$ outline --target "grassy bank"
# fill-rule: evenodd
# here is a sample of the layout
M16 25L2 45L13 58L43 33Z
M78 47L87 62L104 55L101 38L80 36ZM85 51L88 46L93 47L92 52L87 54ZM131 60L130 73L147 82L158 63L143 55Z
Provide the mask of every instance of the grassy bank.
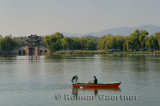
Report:
M57 51L52 54L160 54L160 51L156 51L152 52L148 51L131 51L127 52L119 51L112 51L98 50L67 50L63 51Z
M57 51L54 53L52 54L106 54L110 52L99 50L101 51L97 50L68 50L64 51Z

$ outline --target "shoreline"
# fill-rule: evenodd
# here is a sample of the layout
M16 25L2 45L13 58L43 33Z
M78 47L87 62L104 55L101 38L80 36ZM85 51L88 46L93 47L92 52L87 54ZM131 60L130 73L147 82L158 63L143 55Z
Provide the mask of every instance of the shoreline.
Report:
M160 51L152 51L154 52L148 51L131 51L127 52L121 51L112 51L98 50L65 50L61 51L57 51L52 54L54 55L59 54L57 55L71 54L75 55L78 54L76 55L85 54L83 55L88 54L90 54L88 55L93 54L160 54Z
M156 55L160 55L160 51L152 51L154 52L148 51L128 51L130 52L122 51L114 51L100 50L63 50L61 51L56 51L52 53L48 53L39 55L37 56L50 55L94 55L103 54L101 55L105 54L103 55L107 54L120 55L124 55L133 54L133 55L135 54L144 55L148 54L153 55L151 54ZM0 53L0 56L15 56L19 54L13 53ZM21 56L35 56L33 55L18 55Z

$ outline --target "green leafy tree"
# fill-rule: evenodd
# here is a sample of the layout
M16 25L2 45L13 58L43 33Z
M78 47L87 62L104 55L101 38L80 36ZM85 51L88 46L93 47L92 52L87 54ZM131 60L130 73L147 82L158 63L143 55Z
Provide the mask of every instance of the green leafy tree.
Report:
M147 36L150 34L145 30L141 30L139 40L140 44L140 48L142 48L144 50L146 47L146 42L145 44L146 40L145 42Z
M58 32L57 32L53 35L46 35L43 40L43 43L46 45L47 49L48 47L51 53L55 51L63 49L62 48L62 46L61 41L63 37L63 34Z
M157 39L152 35L150 36L146 39L146 42L147 50L151 51L158 50L158 48L159 48Z
M11 38L13 37L10 35L6 36L3 38L2 36L0 39L0 48L2 52L9 52L15 48L17 43L16 42L15 38Z
M64 50L72 50L73 48L73 40L72 39L68 37L64 37L62 40L62 46Z
M160 32L156 32L156 34L155 32L153 36L157 39L159 48L160 50Z
M125 38L119 35L114 35L114 36L110 34L109 34L105 36L104 36L99 40L98 45L98 49L103 49L101 50L108 49L113 49L118 50L116 49L123 50L123 45L125 41Z

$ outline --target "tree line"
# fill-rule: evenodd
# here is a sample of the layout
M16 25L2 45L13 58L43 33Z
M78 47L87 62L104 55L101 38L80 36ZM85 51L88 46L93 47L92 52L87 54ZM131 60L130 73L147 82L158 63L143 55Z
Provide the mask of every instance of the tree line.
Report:
M135 51L133 50L140 51L138 50L145 51L151 51L160 50L160 32L154 33L153 35L149 35L149 34L146 30L142 30L136 29L135 31L128 36L114 35L109 34L105 35L102 37L101 38L90 35L81 37L67 37L62 35L64 34L57 32L54 34L44 36L40 36L40 38L42 41L40 44L47 47L50 51L51 52L62 50L105 50L124 51ZM28 37L13 37L10 35L3 37L0 34L0 52L2 52L11 51L11 50L25 46L27 46L27 41Z
M160 32L154 33L154 34L149 36L149 34L146 30L142 30L136 29L135 31L128 36L113 35L109 34L105 36L101 37L101 38L98 43L98 47L96 48L103 50L107 49L111 49L123 51L134 51L132 50L140 51L138 50L145 51L150 51L159 50L160 48Z
M4 37L3 38L0 34L0 51L3 52L8 52L12 50L16 47L17 43L15 38L14 38L10 35L8 35Z
M98 44L98 39L100 38L91 36L75 37L64 37L62 33L57 32L54 34L50 35L46 35L43 40L43 42L50 51L51 52L57 51L60 50L96 50L96 48Z
M134 51L132 50L140 51L138 50L145 51L150 51L159 50L160 48L160 32L154 33L154 34L149 36L149 34L146 30L142 30L136 29L135 31L128 36L115 35L107 34L100 38L92 36L74 37L64 37L62 33L57 32L54 34L50 35L46 35L43 40L43 42L46 46L52 52L62 50L106 50L125 51Z

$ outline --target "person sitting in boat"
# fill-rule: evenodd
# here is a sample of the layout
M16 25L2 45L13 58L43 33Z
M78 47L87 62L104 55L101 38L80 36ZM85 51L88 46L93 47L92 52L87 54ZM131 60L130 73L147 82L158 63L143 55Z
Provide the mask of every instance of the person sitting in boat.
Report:
M97 78L95 77L97 76L94 76L94 80L87 82L85 83L92 83L97 84L98 82Z
M94 78L94 84L97 84L98 82L98 81L95 75Z

